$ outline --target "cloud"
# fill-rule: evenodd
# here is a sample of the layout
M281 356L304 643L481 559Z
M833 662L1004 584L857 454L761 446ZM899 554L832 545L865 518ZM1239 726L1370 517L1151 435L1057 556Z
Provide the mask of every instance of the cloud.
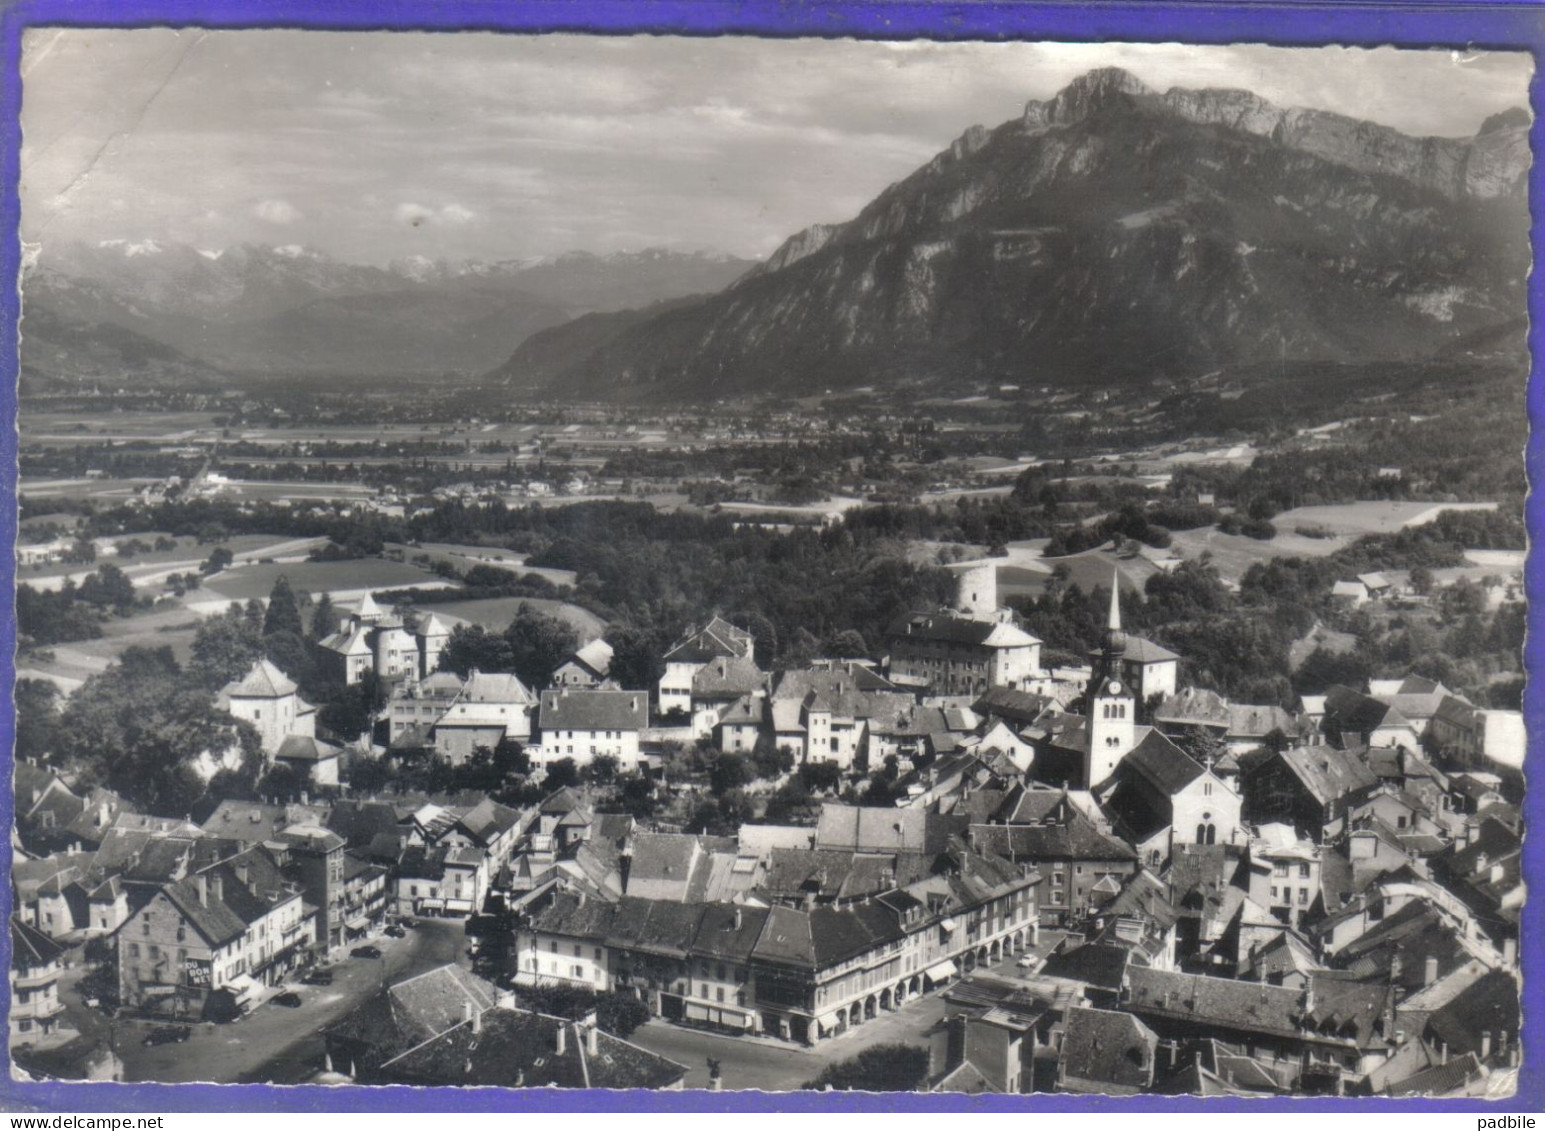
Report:
M292 224L301 218L302 214L295 206L283 199L271 198L262 201L256 205L253 211L258 218L268 223L280 225Z
M393 212L394 219L400 224L410 224L416 227L428 224L442 224L452 226L461 226L469 223L476 218L476 213L462 205L453 202L445 205L437 210L414 202L404 202L397 205Z

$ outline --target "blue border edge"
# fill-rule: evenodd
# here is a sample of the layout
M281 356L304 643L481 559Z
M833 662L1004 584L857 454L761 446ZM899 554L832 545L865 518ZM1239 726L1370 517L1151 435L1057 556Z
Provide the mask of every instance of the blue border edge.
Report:
M1545 760L1545 563L1531 545L1545 533L1545 281L1538 268L1545 250L1545 3L1542 0L1373 0L1361 2L1148 3L1140 0L1034 3L831 0L18 0L0 8L0 545L14 545L16 530L20 40L28 27L295 27L322 30L496 31L1342 45L1528 50L1537 68L1531 83L1531 146L1536 156L1530 175L1533 263L1529 286L1531 369L1526 397L1531 427L1526 459L1531 494L1525 507L1532 552L1526 568L1527 773L1532 778ZM916 1094L541 1091L499 1089L21 1082L0 1074L0 1112L1545 1112L1545 1044L1533 1038L1533 1021L1545 1013L1545 886L1525 903L1520 927L1524 992L1523 1061L1516 1096L1505 1101L1292 1098L1284 1101L1186 1097L969 1096ZM0 554L0 681L14 687L14 555ZM1545 816L1545 790L1531 788L1525 800L1523 870L1526 881L1545 880L1545 842L1532 832ZM0 708L0 764L8 777L13 766L14 708L8 694ZM8 828L14 815L10 789L0 789L0 829ZM9 931L0 931L0 961L9 962ZM10 912L10 884L0 885L0 903ZM9 1064L8 1037L0 1036L0 1056ZM2 838L6 874L10 866L9 837Z

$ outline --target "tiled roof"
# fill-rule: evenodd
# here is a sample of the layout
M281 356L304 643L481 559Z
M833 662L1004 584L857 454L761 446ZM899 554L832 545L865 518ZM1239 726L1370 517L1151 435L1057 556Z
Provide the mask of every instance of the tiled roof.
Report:
M1128 768L1144 777L1163 795L1174 796L1206 772L1204 768L1160 732L1150 727L1138 743L1121 761L1118 774Z
M1500 1032L1512 1036L1518 1033L1520 1014L1519 987L1510 973L1500 970L1493 970L1468 986L1428 1018L1427 1030L1438 1037L1453 1053L1480 1052L1483 1034Z
M393 1080L424 1085L614 1089L661 1089L683 1080L687 1068L600 1030L595 1031L596 1052L591 1055L586 1046L586 1031L574 1021L502 1007L486 1011L475 1021L464 1021L383 1065L382 1073ZM560 1028L563 1036L563 1052L558 1051Z
M287 735L275 755L276 759L292 761L319 762L338 757L342 748L319 740L311 736Z
M648 723L648 695L642 692L574 689L542 692L539 727L544 732L559 730L606 730L639 731Z
M977 851L1023 861L1059 860L1136 861L1136 850L1120 839L1100 832L1087 817L1074 811L1062 825L972 825L969 832L970 842Z
M1063 1087L1073 1091L1102 1091L1115 1094L1146 1088L1152 1081L1158 1039L1155 1033L1130 1013L1075 1007L1067 1011L1060 1062Z
M1031 723L1048 707L1055 705L1056 701L1046 696L1004 687L992 687L975 701L972 709L982 715L1000 717L1014 722Z
M1128 635L1122 659L1126 661L1147 664L1179 660L1179 655L1143 637Z
M10 922L12 953L11 964L14 970L36 969L58 961L65 949L44 933L24 922L17 915L12 915Z
M915 616L898 622L892 629L892 636L897 640L912 639L927 640L981 647L1026 647L1040 642L1037 638L1014 625L990 621L982 621L946 614Z
M1054 953L1048 957L1040 972L1042 976L1063 978L1109 989L1117 989L1121 986L1129 959L1129 951L1123 946L1099 944L1087 944L1068 951Z
M1456 1058L1445 1064L1435 1065L1391 1085L1388 1090L1391 1096L1425 1096L1436 1097L1449 1095L1462 1090L1486 1076L1486 1072L1473 1052Z
M1290 748L1276 756L1300 781L1318 803L1326 805L1373 787L1378 779L1354 752L1338 750L1327 745Z
M223 689L223 694L228 697L257 698L277 698L293 694L297 691L297 685L270 661L265 658L258 661L243 678L228 685Z
M1231 705L1217 692L1207 689L1188 687L1164 699L1154 711L1154 720L1160 723L1179 725L1198 725L1228 728L1231 721Z
M723 698L748 694L759 689L764 685L766 676L752 660L737 655L712 659L694 674L691 686L692 696L707 698L712 697Z
M485 672L474 670L469 675L462 689L461 700L468 702L527 705L534 705L537 699L515 674L500 672Z
M325 1036L367 1047L367 1057L375 1064L399 1055L462 1021L466 1006L481 1011L492 1007L498 998L495 986L452 963L424 972L381 991L353 1011L324 1029Z
M1314 977L1314 1010L1306 1012L1304 996L1296 989L1132 966L1128 972L1127 1007L1136 1013L1182 1019L1227 1030L1355 1043L1361 1047L1371 1041L1373 1022L1382 1018L1390 988Z

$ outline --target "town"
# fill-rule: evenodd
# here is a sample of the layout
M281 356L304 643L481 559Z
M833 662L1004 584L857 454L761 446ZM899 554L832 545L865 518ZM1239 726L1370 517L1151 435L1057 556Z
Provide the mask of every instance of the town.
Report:
M79 1083L275 1085L257 1105L343 1106L439 1103L456 1110L596 1104L585 1090L663 1112L751 1103L836 1114L875 1106L1193 1109L1208 1100L1529 1100L1540 1090L1521 1053L1521 983L1541 910L1525 901L1526 608L1531 44L1510 30L1480 52L1149 42L1016 39L1007 9L988 38L969 4L939 36L795 12L783 37L730 25L705 8L689 33L609 34L459 32L72 26L23 29L16 440L9 1042L17 1108L63 1104Z
M1409 1095L1493 1094L1517 1069L1521 715L1477 704L1416 669L1299 696L1294 706L1242 702L1188 681L1189 658L1131 629L1131 614L1196 566L1157 571L1144 600L1122 571L1143 556L1106 545L1082 561L1110 571L1089 596L1101 615L1082 655L1048 647L999 596L1002 558L949 561L942 600L894 619L876 656L852 630L795 661L769 647L767 618L712 615L641 663L636 633L589 636L524 606L502 635L365 591L349 605L298 600L283 575L269 596L203 620L192 648L195 677L219 673L191 768L196 794L127 757L94 774L65 730L95 719L91 743L146 743L164 761L164 734L109 736L114 727L194 725L139 697L178 693L170 652L157 687L110 689L149 664L143 649L77 687L51 735L23 740L17 768L11 1034L19 1066L67 1078L588 1087L921 1090L980 1092ZM1349 615L1425 602L1409 578L1368 574L1328 597ZM319 711L300 684L335 694ZM52 684L26 683L51 708Z

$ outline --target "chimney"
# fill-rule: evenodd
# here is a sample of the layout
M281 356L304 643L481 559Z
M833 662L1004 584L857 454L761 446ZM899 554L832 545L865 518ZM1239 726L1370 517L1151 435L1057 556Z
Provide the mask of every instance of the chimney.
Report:
M465 1001L462 1003L461 1014L463 1023L469 1023L473 1021L475 1014L475 1010L471 1001Z
M514 1083L514 1087L519 1088L525 1086L525 1078L523 1069L517 1069L516 1077Z
M741 907L737 905L734 909L733 914L733 924L736 931L742 930L743 924L743 915Z
M196 876L196 888L198 901L201 906L208 906L208 882L207 877L201 873Z
M638 704L637 697L635 696L630 697L630 703L629 710L635 713L638 709Z
M567 1046L567 1028L568 1022L561 1022L557 1027L555 1037L555 1055L562 1056L566 1054Z
M585 1037L586 1051L589 1056L594 1057L599 1054L598 1041L599 1028L594 1024L590 1024L585 1027Z
M217 902L223 902L223 878L219 873L215 873L210 876L210 892L213 898Z
M1438 960L1436 956L1430 956L1425 959L1423 986L1426 987L1433 985L1436 981L1438 976Z
M1503 952L1504 965L1509 969L1516 969L1518 962L1518 940L1514 938L1505 938L1503 942Z
M1488 1060L1491 1054L1492 1044L1492 1032L1488 1030L1481 1033L1481 1041L1479 1055L1480 1060L1484 1063Z
M301 805L305 806L309 805L309 794L307 790L302 789L299 796Z

